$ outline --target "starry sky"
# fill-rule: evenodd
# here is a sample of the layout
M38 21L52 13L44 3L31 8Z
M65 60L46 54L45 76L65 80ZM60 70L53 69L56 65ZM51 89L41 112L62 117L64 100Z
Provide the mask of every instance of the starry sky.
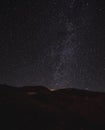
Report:
M105 4L104 0L45 0L25 0L21 1L17 0L9 0L0 2L0 83L18 86L29 85L42 85L46 86L50 88L62 88L67 87L74 88L87 89L97 91L105 91L105 56L104 52L105 48Z

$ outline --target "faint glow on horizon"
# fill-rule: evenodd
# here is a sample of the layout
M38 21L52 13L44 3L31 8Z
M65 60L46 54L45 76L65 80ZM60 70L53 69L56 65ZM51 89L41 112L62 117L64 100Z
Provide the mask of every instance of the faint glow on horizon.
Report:
M56 89L51 88L50 91L55 91Z

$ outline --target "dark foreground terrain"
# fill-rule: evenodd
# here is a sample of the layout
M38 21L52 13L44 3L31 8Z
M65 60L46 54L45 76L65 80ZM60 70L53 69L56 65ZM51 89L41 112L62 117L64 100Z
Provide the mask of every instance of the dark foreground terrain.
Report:
M105 130L105 93L101 93L85 91L81 90L71 89L63 89L52 91L51 91L45 87L41 86L39 86L31 87L33 86L18 88L5 85L0 85L0 130Z

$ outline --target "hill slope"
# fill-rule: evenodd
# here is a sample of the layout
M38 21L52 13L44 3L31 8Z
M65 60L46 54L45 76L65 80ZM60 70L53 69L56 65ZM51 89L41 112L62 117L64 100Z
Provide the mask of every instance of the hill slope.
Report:
M0 127L4 129L13 129L18 130L22 129L27 130L35 130L33 129L40 130L88 130L105 129L105 93L92 92L88 91L73 89L63 89L52 91L51 91L47 88L43 86L33 86L18 88L5 85L0 85L0 113L1 123Z

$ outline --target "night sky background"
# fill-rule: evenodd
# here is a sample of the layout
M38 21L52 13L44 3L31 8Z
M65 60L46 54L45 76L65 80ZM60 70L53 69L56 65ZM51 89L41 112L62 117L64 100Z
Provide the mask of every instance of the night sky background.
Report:
M9 0L0 2L0 84L6 84L15 86L34 85L42 85L46 86L50 88L64 88L64 87L94 90L95 91L105 91L105 28L105 4L104 0L45 0L21 0L23 1L15 0Z

